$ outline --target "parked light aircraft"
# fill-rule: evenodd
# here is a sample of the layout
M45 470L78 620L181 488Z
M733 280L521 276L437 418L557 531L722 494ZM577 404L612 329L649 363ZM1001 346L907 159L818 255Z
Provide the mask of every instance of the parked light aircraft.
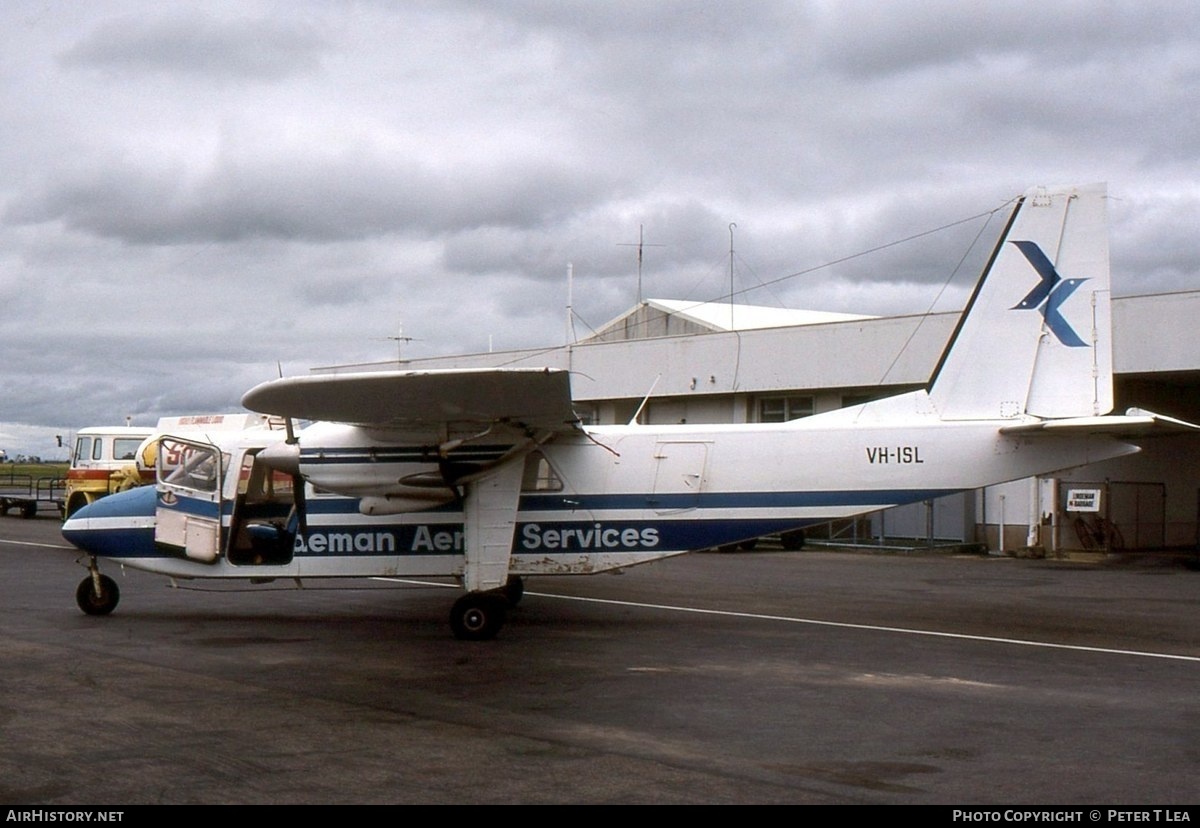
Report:
M780 424L582 426L573 411L568 373L557 369L481 369L308 375L265 382L243 396L250 410L313 423L297 433L266 429L204 438L186 435L162 437L156 485L108 497L76 513L63 525L64 536L83 551L89 572L76 593L85 613L108 614L119 599L116 583L97 568L99 558L176 578L305 579L357 576L458 577L466 591L451 608L451 628L458 638L486 639L496 635L526 576L596 573L1137 452L1126 437L1160 419L1148 413L1106 416L1113 404L1106 188L1092 186L1031 190L1017 200L996 248L926 389Z

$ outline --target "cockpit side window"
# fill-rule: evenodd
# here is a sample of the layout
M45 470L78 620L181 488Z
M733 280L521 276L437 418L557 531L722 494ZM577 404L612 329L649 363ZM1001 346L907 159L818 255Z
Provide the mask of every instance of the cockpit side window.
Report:
M161 441L158 457L157 477L160 482L172 486L197 490L203 492L216 492L219 486L220 460L219 452L213 447L166 438Z

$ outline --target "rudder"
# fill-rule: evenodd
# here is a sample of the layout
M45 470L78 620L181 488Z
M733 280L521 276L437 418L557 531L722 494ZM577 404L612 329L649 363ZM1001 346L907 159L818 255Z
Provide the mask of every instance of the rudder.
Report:
M930 397L942 419L957 420L1033 417L1054 418L1101 415L1110 411L1113 406L1109 262L1105 184L1078 187L1038 188L1028 191L1019 201L930 383Z

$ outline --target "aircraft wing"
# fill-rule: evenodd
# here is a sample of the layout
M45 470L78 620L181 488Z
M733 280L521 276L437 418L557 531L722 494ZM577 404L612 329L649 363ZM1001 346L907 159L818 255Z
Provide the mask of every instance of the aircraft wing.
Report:
M1200 425L1136 408L1132 408L1122 415L1069 418L1022 423L1001 427L1000 433L1030 436L1040 434L1062 434L1069 431L1085 434L1106 435L1128 439L1151 436L1166 436L1172 434L1192 433L1200 431Z
M504 423L532 431L562 433L577 430L578 419L572 407L568 372L559 369L489 368L323 374L286 378L263 383L244 394L242 405L253 411L298 419L337 422L369 427L407 429L452 424L489 424Z

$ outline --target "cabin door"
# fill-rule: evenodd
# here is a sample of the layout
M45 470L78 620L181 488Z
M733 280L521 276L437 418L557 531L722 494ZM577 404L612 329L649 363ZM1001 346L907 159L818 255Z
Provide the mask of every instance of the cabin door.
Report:
M667 514L697 508L703 487L708 445L700 442L659 442L655 451L655 475L651 503L658 514Z
M213 444L165 436L159 441L157 463L157 499L155 533L156 546L165 551L205 563L214 563L220 554L221 512L221 482L223 478L223 459L220 450Z

